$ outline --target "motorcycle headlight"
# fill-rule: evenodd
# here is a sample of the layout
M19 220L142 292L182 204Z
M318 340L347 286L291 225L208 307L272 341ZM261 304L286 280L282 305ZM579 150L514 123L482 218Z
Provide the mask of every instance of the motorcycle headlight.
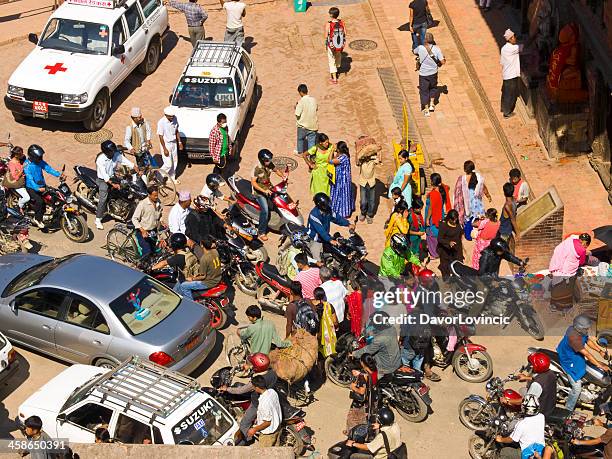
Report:
M82 104L87 102L88 98L88 95L86 91L85 93L79 94L62 94L61 97L61 102L63 103L76 104Z
M8 85L7 93L10 95L18 96L20 97L24 97L24 88L12 85Z
M66 203L70 203L69 204L74 202L75 200L76 199L72 196L68 196L67 198L66 196Z

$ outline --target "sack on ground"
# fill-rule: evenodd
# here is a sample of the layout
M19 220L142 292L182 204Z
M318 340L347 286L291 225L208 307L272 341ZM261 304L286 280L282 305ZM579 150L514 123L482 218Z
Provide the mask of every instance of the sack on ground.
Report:
M280 378L290 383L302 380L309 372L313 367L316 362L318 353L318 347L317 338L311 335L302 329L298 329L295 334L289 337L292 344L290 347L282 349L276 349L270 352L269 357L271 366L278 376Z

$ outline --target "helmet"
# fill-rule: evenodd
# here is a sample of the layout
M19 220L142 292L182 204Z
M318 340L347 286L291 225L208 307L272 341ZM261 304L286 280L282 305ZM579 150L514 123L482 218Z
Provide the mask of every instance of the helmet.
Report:
M110 156L114 155L117 151L118 150L116 144L110 140L106 140L100 144L101 152L108 156Z
M592 323L591 319L585 314L580 314L574 318L573 323L573 327L579 334L584 335L588 335L590 327L591 327Z
M321 211L325 213L330 212L331 208L331 202L329 196L322 192L320 192L314 195L313 201L316 207Z
M395 420L394 412L387 407L384 406L378 410L378 419L381 425L384 426L389 426L393 424Z
M545 354L541 352L536 352L528 355L528 362L532 368L535 373L543 373L549 370L550 366L550 358Z
M44 151L42 147L36 144L34 144L29 146L28 151L28 157L29 159L34 161L38 161L42 160L45 152Z
M400 256L404 257L409 250L409 244L407 239L404 234L397 233L392 236L391 241L391 246L394 251Z
M539 402L538 397L532 394L527 394L524 398L521 405L523 413L527 416L534 416L538 414L540 410L540 406Z
M221 175L216 173L213 173L206 176L206 183L207 187L211 190L217 190L222 183L223 183L223 179Z
M258 159L261 164L264 164L264 162L270 161L273 159L273 155L271 151L267 149L261 149L258 153Z
M202 196L198 196L193 200L193 204L196 210L202 212L206 210L210 207L208 199Z
M187 238L184 234L180 233L175 233L170 236L170 247L174 250L180 250L185 248L187 244Z
M255 373L260 373L268 370L270 363L269 357L263 353L256 353L249 356L248 360L251 364Z
M427 287L431 286L434 282L435 280L435 276L434 272L428 269L422 269L418 274L418 279L419 283L426 286Z
M509 249L508 244L502 239L497 237L493 239L492 239L489 245L490 248L495 251L501 251L505 252L509 251Z

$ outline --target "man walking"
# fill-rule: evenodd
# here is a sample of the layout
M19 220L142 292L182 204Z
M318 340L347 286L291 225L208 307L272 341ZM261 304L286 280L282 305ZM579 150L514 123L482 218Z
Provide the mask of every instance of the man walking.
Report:
M176 171L178 163L178 150L183 148L179 135L178 126L178 122L174 114L174 107L168 105L164 110L164 116L158 122L157 132L159 139L162 156L163 164L161 169L165 171L176 184L180 183L176 178Z
M431 112L435 110L434 102L438 94L437 83L438 85L438 68L447 63L439 47L435 44L433 34L429 33L425 33L425 44L417 46L413 51L418 57L420 63L419 74L419 89L421 108L424 116L429 117Z
M209 134L209 151L213 161L215 164L215 172L218 173L217 169L224 169L230 150L230 144L227 125L227 118L225 114L219 113L217 116L217 123L214 125Z
M244 30L242 18L246 17L246 4L239 0L220 0L222 7L226 10L227 18L226 29L224 39L225 42L234 42L241 47L244 41Z
M198 41L205 39L205 35L204 22L207 20L208 16L207 12L198 4L198 0L189 0L189 3L171 0L165 3L165 4L184 13L186 17L189 35L192 46L195 47Z
M409 25L412 38L412 50L416 49L419 46L425 44L425 35L427 31L427 13L428 5L427 0L412 0L409 5Z
M502 74L503 82L501 92L501 108L504 118L508 118L512 116L514 111L519 92L520 64L520 58L519 53L523 50L523 45L518 45L516 37L512 30L507 29L504 34L506 43L501 49L500 63L502 67Z
M147 164L147 160L151 160L145 156L149 155L148 151L152 149L152 136L150 124L145 120L139 107L132 107L130 114L132 122L125 128L124 143L124 147L128 149L129 153L136 156L136 162L138 166L144 168Z
M316 99L308 94L308 87L304 84L300 84L297 89L300 99L296 104L295 111L297 130L297 144L296 153L301 155L315 145L318 128L318 117L317 115L318 107Z

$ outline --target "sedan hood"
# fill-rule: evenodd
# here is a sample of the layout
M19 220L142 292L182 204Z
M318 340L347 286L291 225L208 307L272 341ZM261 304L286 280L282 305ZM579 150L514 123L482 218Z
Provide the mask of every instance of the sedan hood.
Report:
M20 406L19 411L22 412L33 413L39 410L43 410L57 415L66 401L76 388L84 384L96 376L106 373L111 370L87 365L73 365L65 370L41 387L33 394Z
M16 254L0 256L0 296L9 283L20 274L30 268L43 262L54 259L51 257L32 254Z
M73 53L62 51L37 47L24 59L10 77L9 84L20 87L57 93L80 94L86 91L90 82L94 77L98 78L108 65L109 56Z
M182 137L191 138L208 138L211 130L217 122L217 115L222 112L227 116L228 130L230 139L234 139L237 129L236 125L237 121L236 117L237 113L236 109L224 109L210 108L206 109L182 107L174 106L175 112L179 127L179 133Z

